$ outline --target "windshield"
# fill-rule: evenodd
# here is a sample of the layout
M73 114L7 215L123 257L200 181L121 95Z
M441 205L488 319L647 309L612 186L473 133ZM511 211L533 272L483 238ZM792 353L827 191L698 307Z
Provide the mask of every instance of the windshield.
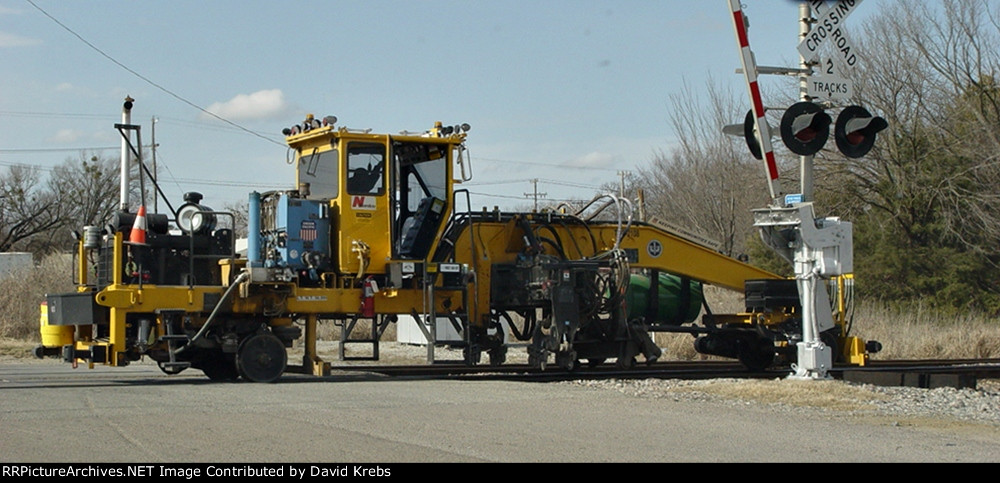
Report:
M300 157L297 172L297 184L302 196L314 199L334 199L339 194L338 177L338 166L339 162L337 149L328 150L323 152L313 149L310 154L303 153Z

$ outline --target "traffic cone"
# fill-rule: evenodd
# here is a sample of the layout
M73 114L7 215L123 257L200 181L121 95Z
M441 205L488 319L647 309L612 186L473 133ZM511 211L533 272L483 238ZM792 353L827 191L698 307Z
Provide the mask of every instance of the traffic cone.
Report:
M129 238L129 242L144 244L146 243L146 211L145 206L140 206L133 225Z

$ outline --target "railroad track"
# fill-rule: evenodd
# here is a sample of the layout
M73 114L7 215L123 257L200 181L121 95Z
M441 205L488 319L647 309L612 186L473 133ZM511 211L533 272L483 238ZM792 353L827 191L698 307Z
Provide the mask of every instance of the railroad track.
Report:
M611 364L592 368L584 367L571 371L551 367L544 370L526 365L468 366L458 364L388 365L337 367L333 371L364 371L396 378L439 378L473 380L503 380L545 382L584 379L612 379L665 378L688 379L730 378L762 379L786 377L792 370L788 367L778 367L758 372L749 371L736 361L663 361L649 366L643 365L628 369L620 369ZM832 378L885 385L897 385L921 387L951 386L956 387L974 387L977 379L1000 378L1000 359L951 360L912 360L872 361L866 367L850 366L836 366L829 372Z

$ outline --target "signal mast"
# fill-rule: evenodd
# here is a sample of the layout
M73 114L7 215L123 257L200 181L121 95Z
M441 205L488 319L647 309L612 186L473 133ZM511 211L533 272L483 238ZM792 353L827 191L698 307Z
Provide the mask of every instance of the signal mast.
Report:
M814 102L825 86L830 101L849 99L852 88L847 80L832 75L823 80L813 79L813 67L819 64L817 51L826 42L836 43L837 51L852 56L847 59L830 60L830 75L834 65L857 60L840 27L846 17L856 9L862 0L841 0L831 5L821 1L802 2L799 7L800 29L800 68L758 67L749 45L748 24L739 0L728 0L742 63L742 68L752 106L742 125L727 126L723 131L730 134L742 133L752 154L758 159L764 160L771 202L767 208L753 210L754 226L758 227L765 243L793 265L802 313L802 340L796 343L797 361L789 378L802 379L828 379L834 358L832 348L823 342L820 334L835 327L826 282L853 273L852 223L833 217L817 218L813 209L812 157L827 143L832 118L825 111L834 104ZM800 100L785 109L779 130L783 142L788 149L800 156L801 184L799 193L787 194L782 192L768 125L757 79L758 74L798 75L800 79ZM864 156L873 146L877 133L889 125L883 118L873 116L862 106L850 106L842 110L836 122L834 134L838 148L846 157L856 158ZM842 86L831 90L830 85ZM813 82L819 81L819 90Z

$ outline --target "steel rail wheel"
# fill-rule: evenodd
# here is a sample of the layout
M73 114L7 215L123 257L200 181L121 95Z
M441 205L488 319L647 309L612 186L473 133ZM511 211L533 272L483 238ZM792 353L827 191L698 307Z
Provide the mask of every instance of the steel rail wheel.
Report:
M261 333L247 338L241 345L238 351L236 359L236 366L241 376L249 381L258 382L275 382L285 370L287 362L287 353L283 343L277 337L270 333Z

